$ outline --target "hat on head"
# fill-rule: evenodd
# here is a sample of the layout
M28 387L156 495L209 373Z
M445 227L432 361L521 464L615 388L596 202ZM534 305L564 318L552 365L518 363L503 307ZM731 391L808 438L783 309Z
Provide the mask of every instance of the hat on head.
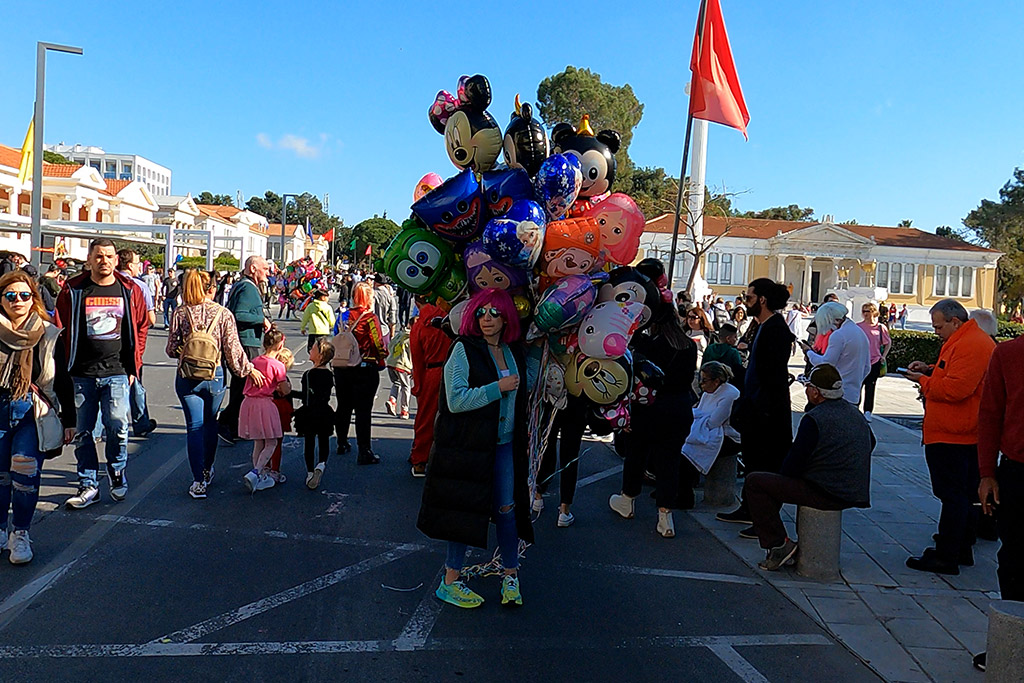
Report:
M807 376L800 379L801 384L814 386L822 395L825 399L839 399L843 397L842 379L837 369L832 364L821 364L813 368Z

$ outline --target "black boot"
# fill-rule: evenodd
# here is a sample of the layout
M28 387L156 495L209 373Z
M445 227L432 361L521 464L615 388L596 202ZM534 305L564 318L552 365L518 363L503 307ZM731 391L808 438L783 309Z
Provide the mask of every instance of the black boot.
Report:
M368 465L379 464L381 460L372 450L368 449L362 450L361 448L357 461L357 465Z

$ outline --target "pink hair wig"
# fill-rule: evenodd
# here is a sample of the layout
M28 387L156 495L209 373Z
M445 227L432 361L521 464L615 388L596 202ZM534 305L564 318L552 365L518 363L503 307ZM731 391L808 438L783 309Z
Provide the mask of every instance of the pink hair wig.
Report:
M505 343L510 343L519 339L520 335L520 325L517 310L510 295L504 290L491 288L479 291L470 298L463 316L459 332L462 336L470 336L481 337L482 333L475 312L482 307L492 306L500 312L504 322L501 341Z

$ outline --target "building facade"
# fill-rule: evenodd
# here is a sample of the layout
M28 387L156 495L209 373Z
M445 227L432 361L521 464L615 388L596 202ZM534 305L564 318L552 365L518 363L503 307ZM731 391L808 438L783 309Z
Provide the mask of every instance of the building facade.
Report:
M44 145L44 150L58 153L76 164L95 168L105 180L132 180L140 182L154 195L172 195L172 173L170 169L138 155L106 153L103 148L78 144L68 145L61 143L54 145Z
M855 287L879 287L888 290L884 301L926 308L942 298L956 298L969 308L993 308L996 297L996 269L1000 252L912 228L836 224L827 218L822 222L797 222L705 216L704 221L704 240L715 240L710 249L702 255L700 271L709 286L718 296L733 297L745 291L747 283L759 277L769 277L790 287L793 299L802 303L819 303L829 291ZM647 222L641 244L645 255L660 258L668 264L674 215L666 214ZM688 274L676 271L673 284L676 290L684 288ZM681 233L676 261L678 265L684 237Z
M195 204L200 216L196 223L196 228L212 230L213 236L215 257L222 253L230 253L242 263L248 256L255 255L264 256L267 251L268 222L266 218L250 211L230 206Z

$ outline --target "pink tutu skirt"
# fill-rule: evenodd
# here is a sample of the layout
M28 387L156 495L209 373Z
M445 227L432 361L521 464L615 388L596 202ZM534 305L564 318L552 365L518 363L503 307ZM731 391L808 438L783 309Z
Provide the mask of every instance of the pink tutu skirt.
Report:
M251 440L279 439L283 437L281 417L277 407L271 397L254 397L246 396L241 405L239 416L239 435L242 439Z

